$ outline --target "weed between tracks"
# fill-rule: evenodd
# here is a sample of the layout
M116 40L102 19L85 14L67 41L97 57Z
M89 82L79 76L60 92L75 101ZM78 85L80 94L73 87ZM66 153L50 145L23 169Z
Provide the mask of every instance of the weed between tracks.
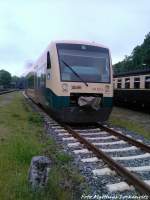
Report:
M11 102L7 105L3 105L0 109L0 200L54 200L56 199L61 200L67 200L76 199L80 196L79 187L82 187L84 185L84 181L83 177L78 174L76 170L72 169L71 162L72 158L68 155L63 153L58 150L58 147L53 140L48 138L44 133L43 126L43 120L37 113L33 112L31 108L27 105L22 95L17 93L12 93L13 97ZM29 187L27 180L28 171L31 159L34 155L46 155L50 157L53 161L53 167L50 172L49 178L49 182L46 188L42 190L34 192ZM79 196L77 198L77 192Z

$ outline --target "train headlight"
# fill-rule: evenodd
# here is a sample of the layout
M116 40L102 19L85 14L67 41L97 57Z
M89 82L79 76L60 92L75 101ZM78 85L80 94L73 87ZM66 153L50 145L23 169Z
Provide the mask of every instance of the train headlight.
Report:
M68 84L67 83L63 83L62 86L62 91L64 92L68 92Z

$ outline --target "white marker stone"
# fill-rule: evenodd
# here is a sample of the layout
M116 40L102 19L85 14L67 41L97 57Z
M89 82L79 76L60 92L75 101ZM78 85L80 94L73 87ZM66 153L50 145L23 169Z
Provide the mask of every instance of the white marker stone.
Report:
M62 127L55 126L51 126L50 124L50 128L58 130L62 129Z
M66 132L67 133L63 132L65 133L59 133L58 136L68 136L70 134Z
M81 132L94 131L100 131L100 128L96 128L92 129L83 129L85 130L78 129L74 129L77 131Z
M104 168L102 169L96 169L92 171L95 176L109 175L114 175L117 173L109 168Z
M59 130L63 130L61 126L51 126L51 128L56 128L56 131L58 129Z
M122 131L116 131L121 134L122 134Z
M102 143L104 142L91 143L94 145L107 145L120 144L125 144L126 142L121 140L119 141L112 142L108 142Z
M150 185L150 180L145 180L144 182L149 185Z
M81 149L77 150L72 151L76 154L84 154L89 153L91 152L87 149Z
M132 136L128 134L127 136L126 134L127 137L132 138Z
M78 142L74 142L76 143L68 143L67 146L70 147L75 147L80 145L80 143Z
M137 147L133 146L129 147L122 148L114 149L101 149L102 151L107 152L120 152L134 150L139 149Z
M100 160L96 157L90 157L92 158L86 158L80 160L83 162L96 162Z
M111 184L107 184L106 186L110 193L111 192L115 192L120 191L120 192L128 190L134 190L134 187L133 186L129 186L126 182L118 182L120 183Z
M66 137L62 138L63 141L76 140L74 137L69 137L65 138Z
M130 171L136 171L138 172L143 171L141 172L145 171L143 172L150 171L150 166L140 166L138 167L128 167L126 168Z
M103 131L99 132L92 132L94 133L90 132L91 133L87 132L89 133L82 133L81 131L80 135L90 136L95 135L107 135L105 134L109 135L107 132Z
M132 156L122 157L112 157L112 159L117 160L128 160L141 159L150 157L150 153L144 153L146 154Z
M55 132L68 132L64 129L61 129L57 130L56 128Z
M116 137L114 136L108 136L104 137L93 137L95 138L90 137L86 137L86 139L91 140L97 140L101 139L105 140L110 139L116 139Z
M144 142L140 139L137 140L137 141L142 143Z

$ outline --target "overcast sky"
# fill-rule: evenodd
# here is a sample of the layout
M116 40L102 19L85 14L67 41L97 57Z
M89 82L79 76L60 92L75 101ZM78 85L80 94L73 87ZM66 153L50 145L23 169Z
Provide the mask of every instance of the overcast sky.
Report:
M72 0L0 0L0 69L4 69L7 70L13 74L21 75L28 61L35 61L51 40L69 39L94 41L100 43L109 47L111 51L113 64L124 59L125 54L129 56L135 46L142 43L146 34L150 31L150 0Z

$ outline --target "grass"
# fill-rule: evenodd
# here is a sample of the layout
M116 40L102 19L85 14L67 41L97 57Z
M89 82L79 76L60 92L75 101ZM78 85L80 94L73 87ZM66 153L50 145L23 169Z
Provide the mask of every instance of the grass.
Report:
M29 107L23 98L21 94L17 93L12 93L9 95L13 95L12 101L5 105L0 107L0 199L4 200L65 200L78 199L80 195L79 188L84 186L85 184L84 178L74 169L72 167L71 163L72 157L64 153L63 154L53 140L48 138L44 132L43 127L43 122L42 118ZM52 159L53 165L49 175L49 181L47 187L36 192L32 191L27 181L28 171L31 159L34 155L44 155L48 156Z
M122 109L120 109L120 113L119 110L119 108L116 109L118 110L114 110L111 115L109 119L109 122L113 125L118 126L123 128L127 128L127 129L135 132L139 134L144 136L145 138L150 139L150 130L147 129L143 124L138 121L135 120L131 118L125 118L124 115L127 115L127 113L122 112ZM129 113L128 113L129 116L131 114ZM119 112L119 116L118 113Z

